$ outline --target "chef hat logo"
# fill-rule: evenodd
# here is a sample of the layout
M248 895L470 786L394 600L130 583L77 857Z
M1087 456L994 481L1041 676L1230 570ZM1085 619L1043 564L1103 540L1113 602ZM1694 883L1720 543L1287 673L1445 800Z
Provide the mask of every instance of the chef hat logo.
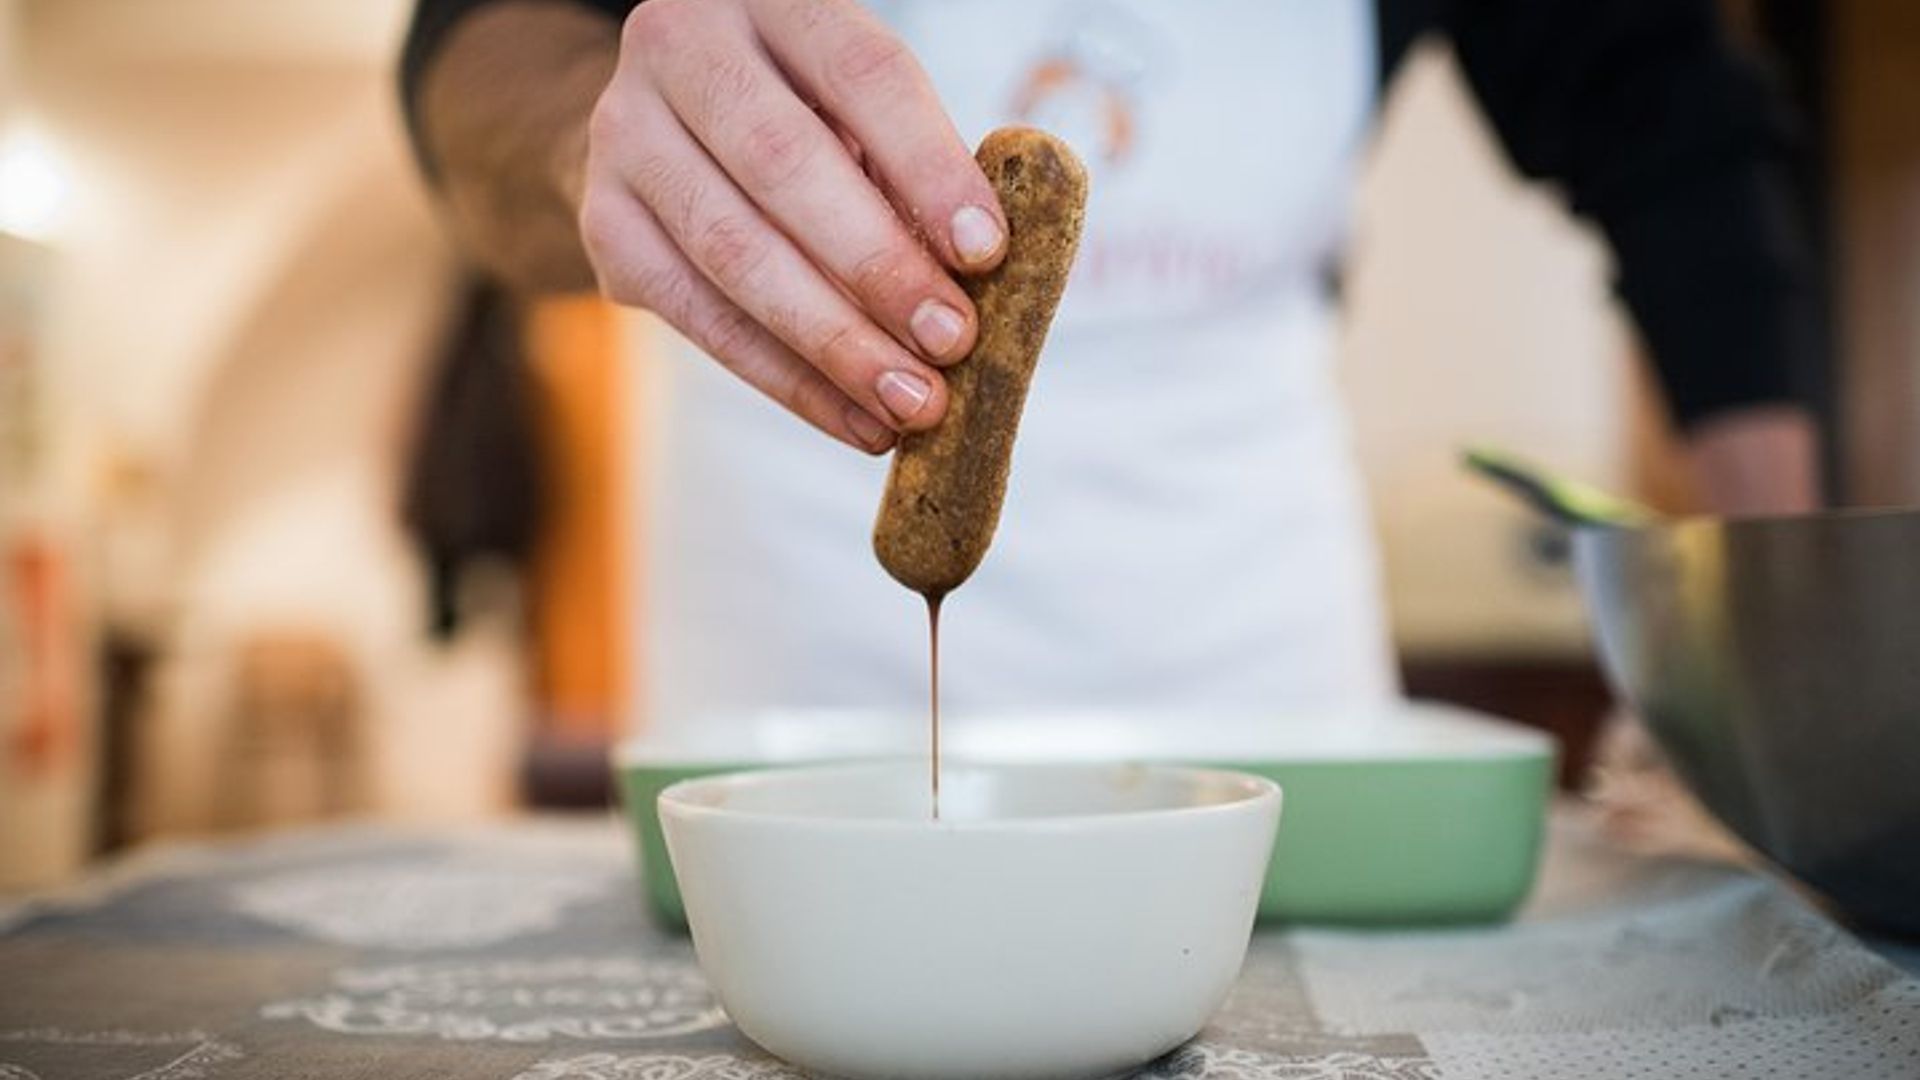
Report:
M1062 10L1045 48L1016 87L1010 113L1019 120L1052 130L1077 148L1094 166L1122 166L1137 148L1139 137L1139 103L1158 66L1160 47L1152 28L1128 6L1110 0L1072 5Z

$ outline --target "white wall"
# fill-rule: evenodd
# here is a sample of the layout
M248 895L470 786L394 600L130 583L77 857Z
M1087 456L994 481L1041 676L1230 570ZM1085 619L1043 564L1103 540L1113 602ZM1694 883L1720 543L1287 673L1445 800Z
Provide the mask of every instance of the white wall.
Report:
M496 812L508 803L521 695L513 647L500 627L483 627L443 653L423 642L420 574L397 526L398 485L414 397L449 308L452 261L403 145L390 64L408 3L220 0L30 0L22 32L31 60L23 81L74 172L73 224L58 240L60 267L47 347L63 377L64 424L83 445L67 487L84 493L99 531L89 544L107 615L157 632L166 655L147 731L146 822L161 828L205 825L232 691L229 665L236 643L258 631L301 626L329 631L347 646L377 740L378 796L385 811L428 817ZM134 498L101 478L131 473L151 489Z
M19 66L17 39L20 4L18 0L0 0L0 124L5 122L14 105L14 96L17 92L17 73Z
M92 764L83 744L86 732L72 730L73 713L38 695L37 703L55 708L56 712L29 717L29 683L74 694L84 693L85 674L78 642L67 640L58 653L28 647L31 630L20 616L24 587L9 570L0 583L0 889L38 884L71 872L85 857L91 822ZM0 236L0 330L0 349L8 350L9 370L1 372L0 433L8 442L0 451L0 549L9 560L26 544L45 556L58 559L60 524L41 476L45 450L40 422L49 363L34 343L44 329L41 311L32 299L50 287L55 263L43 247L6 232ZM28 216L20 212L15 137L24 118L18 0L0 0L0 154L6 154L0 229L22 225ZM38 751L22 752L29 723L36 726ZM26 371L10 368L21 356L11 350L25 344ZM86 702L70 699L67 705L85 716Z
M1523 185L1501 156L1445 49L1425 48L1408 59L1360 190L1347 292L1349 322L1343 368L1382 536L1396 636L1404 647L1424 652L1568 653L1584 649L1585 623L1570 584L1562 575L1541 572L1524 558L1532 520L1458 468L1458 449L1471 441L1493 441L1602 485L1624 482L1627 421L1627 336L1607 291L1606 255L1549 192Z

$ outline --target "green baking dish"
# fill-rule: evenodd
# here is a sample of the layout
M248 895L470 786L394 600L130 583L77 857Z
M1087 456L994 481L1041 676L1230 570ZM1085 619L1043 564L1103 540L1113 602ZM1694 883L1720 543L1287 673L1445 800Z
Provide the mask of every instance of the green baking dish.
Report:
M945 752L953 759L980 761L1100 761L1205 763L1264 776L1281 784L1287 802L1259 909L1262 920L1330 924L1425 925L1498 921L1524 900L1534 881L1554 775L1555 744L1541 733L1451 707L1409 703L1365 715L1207 716L1093 713L951 717L945 725ZM786 764L924 755L923 717L901 714L770 712L680 735L635 738L619 748L614 764L625 812L635 836L648 906L667 925L684 926L684 915L655 809L659 792L679 779Z

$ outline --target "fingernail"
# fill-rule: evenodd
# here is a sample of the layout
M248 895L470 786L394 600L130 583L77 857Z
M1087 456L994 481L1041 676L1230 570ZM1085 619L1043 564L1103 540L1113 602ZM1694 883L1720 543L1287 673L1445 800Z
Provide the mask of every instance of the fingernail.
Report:
M927 382L916 374L900 371L888 371L880 376L876 384L876 391L883 404L895 419L903 423L911 421L922 409L930 396L931 388Z
M1004 234L996 218L986 210L977 206L967 205L957 210L952 217L951 226L952 243L960 259L969 266L986 262L996 254L1004 240Z
M930 357L942 359L948 358L958 349L966 328L964 319L958 311L940 301L928 300L921 303L910 318L910 327L913 337Z
M856 405L849 405L846 410L846 421L857 439L870 450L877 451L885 448L892 438L892 432L864 409Z

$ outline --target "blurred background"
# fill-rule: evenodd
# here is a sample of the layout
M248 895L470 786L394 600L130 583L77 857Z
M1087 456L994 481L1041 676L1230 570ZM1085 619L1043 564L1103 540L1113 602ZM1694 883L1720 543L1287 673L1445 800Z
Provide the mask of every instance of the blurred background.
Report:
M619 363L626 322L590 297L520 306L475 282L445 243L402 136L391 66L410 6L399 0L0 0L0 889L56 883L98 857L146 839L355 816L455 820L605 800L604 752L642 679L625 611L636 588L634 462L625 441L646 416L646 393ZM1426 46L1394 85L1360 193L1343 285L1348 317L1343 365L1382 538L1395 632L1409 690L1476 705L1560 732L1574 776L1607 705L1558 537L1458 471L1456 448L1471 439L1508 444L1569 473L1684 511L1692 496L1594 242L1547 192L1515 181L1467 98L1446 49ZM1848 504L1920 503L1920 102L1920 7L1902 0L1753 0L1727 3L1728 17L1768 59L1808 119L1802 207L1821 248L1834 357L1826 394L1831 490Z

